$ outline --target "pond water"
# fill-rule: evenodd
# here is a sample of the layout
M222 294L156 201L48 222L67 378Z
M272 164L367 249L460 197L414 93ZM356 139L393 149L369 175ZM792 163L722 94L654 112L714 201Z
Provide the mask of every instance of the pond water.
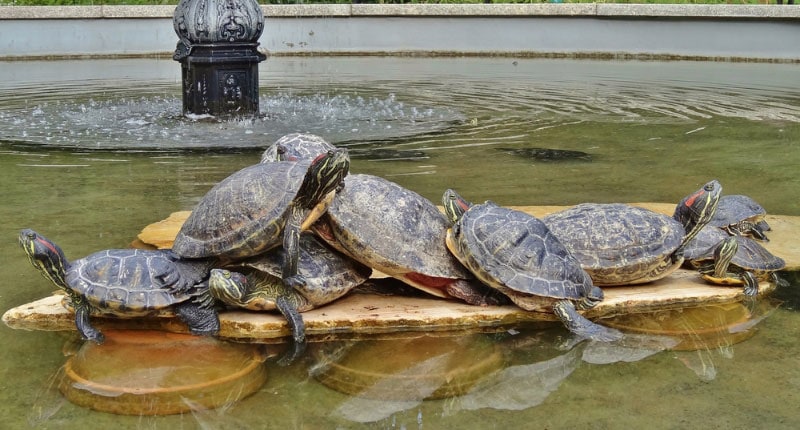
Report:
M383 176L438 202L445 188L454 188L473 201L493 200L508 205L574 204L581 202L675 201L711 178L720 179L727 193L753 195L773 214L800 215L800 88L800 66L784 64L543 60L502 58L277 58L261 63L261 119L220 123L180 117L179 66L171 60L9 62L0 64L0 173L3 203L0 207L0 307L2 311L48 295L54 288L31 267L15 240L20 228L33 228L58 242L73 259L103 248L127 247L142 227L175 211L190 209L214 183L240 168L258 161L259 149L290 131L314 132L352 150L352 171ZM312 345L302 358L287 368L267 360L267 383L252 396L217 409L163 417L123 416L97 412L67 402L51 387L75 334L19 331L0 326L0 420L6 427L78 428L115 426L119 428L504 428L622 427L681 428L699 426L737 428L796 428L800 423L800 347L799 280L794 274L782 274L788 282L769 300L744 308L759 319L746 338L700 339L691 350L665 349L668 345L610 349L586 343L565 347L568 332L558 325L507 327L498 333L441 333ZM351 395L360 382L343 383L361 368L378 380L367 393ZM344 356L346 365L337 371L330 358ZM688 313L669 316L687 325ZM394 357L379 371L370 367ZM443 375L436 383L424 375Z

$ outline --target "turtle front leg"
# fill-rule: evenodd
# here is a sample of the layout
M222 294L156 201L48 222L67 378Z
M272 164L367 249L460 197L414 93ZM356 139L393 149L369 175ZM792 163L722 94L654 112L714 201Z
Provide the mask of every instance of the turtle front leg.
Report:
M618 340L623 337L623 333L615 329L603 326L595 323L589 320L578 313L573 303L568 300L562 300L555 303L553 307L553 311L566 327L571 332L578 336L589 339L604 342L610 342Z
M305 350L306 345L305 330L305 325L303 320L295 305L290 302L285 296L281 295L275 299L276 307L286 319L292 331L294 341L290 351L279 360L278 364L285 366L290 364L300 357Z
M75 312L75 320L76 326L82 337L87 340L93 341L98 344L102 344L104 341L104 336L100 331L93 327L90 321L90 316L91 307L82 300L73 300L73 305Z
M298 205L294 205L284 228L283 244L284 258L282 270L282 278L284 283L287 287L294 288L298 285L305 285L305 280L302 275L298 275L298 264L300 249L300 242L301 224L304 213L303 209Z

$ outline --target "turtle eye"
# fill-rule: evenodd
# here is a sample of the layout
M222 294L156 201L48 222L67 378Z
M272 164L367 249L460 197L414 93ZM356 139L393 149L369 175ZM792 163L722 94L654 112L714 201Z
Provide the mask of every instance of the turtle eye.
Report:
M223 270L222 273L225 279L230 279L231 277L231 272L227 270Z

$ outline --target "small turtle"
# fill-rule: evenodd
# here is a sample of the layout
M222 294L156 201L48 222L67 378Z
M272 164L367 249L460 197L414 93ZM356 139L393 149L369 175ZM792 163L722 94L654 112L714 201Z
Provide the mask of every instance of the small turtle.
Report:
M687 245L685 255L687 261L690 266L697 269L705 280L713 284L726 285L744 285L744 293L748 296L754 296L758 294L759 280L766 280L774 277L775 272L785 267L785 261L781 258L774 255L754 240L747 237L735 235L731 236L714 226L707 226Z
M322 154L336 148L320 136L304 133L293 133L281 137L264 151L260 162L265 163L279 161L288 161L311 160Z
M445 245L445 233L448 226L447 220L434 204L420 195L386 179L370 175L358 174L345 177L345 186L336 196L327 211L312 228L325 241L335 248L368 266L437 297L462 299L468 303L480 305L501 303L506 300L479 283L448 251Z
M592 278L595 285L604 286L637 284L661 279L680 267L683 260L683 248L712 217L721 193L721 185L715 179L682 200L676 207L675 214L671 217L645 209L623 204L582 204L546 216L541 219L579 262Z
M613 341L622 338L621 332L591 322L577 312L575 302L580 309L589 309L604 299L603 291L592 284L592 280L576 260L542 221L526 213L502 207L490 202L474 206L452 190L447 190L442 197L447 216L453 224L447 231L446 246L482 282L508 296L515 304L528 311L553 312L570 331L581 337L604 341Z
M133 317L153 315L171 309L186 323L193 334L206 335L216 334L219 329L219 321L205 282L210 267L206 261L184 261L170 251L155 251L131 249L114 249L101 251L71 262L67 260L64 253L59 246L32 230L26 229L19 233L19 243L26 253L32 265L41 271L42 275L66 292L71 306L74 310L76 326L84 339L102 343L105 336L92 326L89 317L92 312L121 317Z
M732 235L736 234L738 235L749 236L761 240L768 241L765 231L770 230L770 227L764 219L767 211L759 204L747 195L727 195L721 197L719 203L716 213L712 218L709 224L722 229Z
M286 296L297 311L302 312L324 305L341 297L368 279L371 273L371 269L330 249L319 241L312 233L302 233L300 241L300 252L298 264L298 273L306 280L305 284L294 289L287 289L281 279L281 265L285 254L281 248L237 263L237 267L229 267L230 270L212 269L209 281L210 293L218 300L230 306L259 311L276 309L276 299L280 296Z
M214 258L223 264L260 254L282 245L285 255L281 278L288 288L302 288L305 282L297 272L300 231L316 220L341 186L349 168L349 158L345 149L332 149L311 160L260 163L240 170L214 186L201 200L184 223L173 244L173 251L183 258L201 259ZM304 328L301 317L291 308L289 299L278 298L278 308L292 325L294 338L298 342L304 342Z

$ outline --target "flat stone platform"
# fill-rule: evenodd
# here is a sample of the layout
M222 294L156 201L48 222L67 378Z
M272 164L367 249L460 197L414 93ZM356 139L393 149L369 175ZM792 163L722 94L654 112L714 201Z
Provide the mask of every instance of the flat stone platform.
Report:
M348 295L328 305L303 313L307 333L312 339L323 340L330 337L355 337L379 334L418 331L495 330L521 323L556 321L551 313L528 312L514 306L478 307L459 302L427 297L357 293ZM605 299L595 307L583 313L594 320L616 316L691 307L739 302L745 298L741 287L712 286L702 281L696 272L680 269L668 277L655 282L636 286L604 288ZM220 314L220 337L249 341L272 342L291 334L284 318L277 313L236 311L227 311ZM2 319L9 327L19 329L56 331L75 330L74 315L61 304L62 296L57 294L7 310ZM800 267L800 246L793 241L800 231L800 217L778 216L769 215L767 219L773 229L770 233L771 241L767 245L771 251L784 258L794 271ZM144 328L186 333L187 326L175 318L122 319L97 317L94 321L98 328ZM189 212L177 212L167 219L145 227L138 238L142 242L168 248ZM557 206L516 207L537 216L565 208ZM675 204L642 203L637 205L670 214ZM764 281L760 287L760 295L769 295L777 286ZM385 275L374 273L374 281L380 283Z

